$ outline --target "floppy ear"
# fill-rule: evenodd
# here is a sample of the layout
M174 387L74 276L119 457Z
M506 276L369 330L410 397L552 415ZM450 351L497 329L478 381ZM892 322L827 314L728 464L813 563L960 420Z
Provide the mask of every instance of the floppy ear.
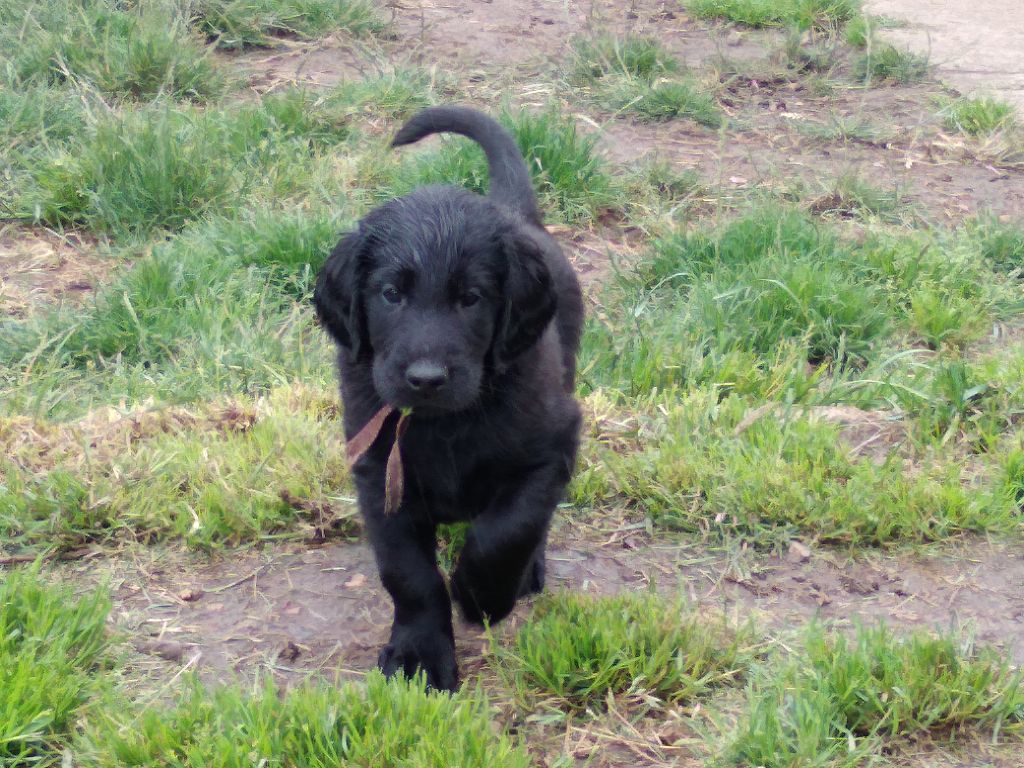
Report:
M557 299L551 276L539 246L523 233L513 231L502 236L500 241L507 265L507 274L504 287L505 302L499 316L492 348L492 355L495 368L501 370L536 343L554 316L557 304Z
M351 351L353 358L358 358L361 353L369 350L362 298L362 277L369 245L369 238L360 224L359 229L343 237L334 249L319 273L314 291L313 299L317 314L322 324L337 343Z

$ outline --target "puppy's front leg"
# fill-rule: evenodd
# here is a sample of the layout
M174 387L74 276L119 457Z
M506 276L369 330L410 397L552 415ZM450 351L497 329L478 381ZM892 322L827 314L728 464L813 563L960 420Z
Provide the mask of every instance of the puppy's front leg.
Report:
M377 664L387 677L399 672L411 677L420 669L424 671L429 685L437 689L454 691L458 684L458 673L454 652L454 641L450 599L442 576L437 568L435 531L432 525L420 523L404 508L391 515L384 515L382 505L365 518L382 582L394 602L394 620L389 643L382 648Z
M500 492L487 510L473 521L452 579L452 592L464 615L469 621L499 621L511 611L518 597L532 591L539 591L543 584L544 545L550 520L568 482L569 474L565 466L553 463L532 470L518 482Z

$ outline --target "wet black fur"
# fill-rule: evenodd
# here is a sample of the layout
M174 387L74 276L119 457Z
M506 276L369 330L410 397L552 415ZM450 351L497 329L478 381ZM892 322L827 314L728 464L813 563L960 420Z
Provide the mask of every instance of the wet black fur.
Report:
M396 147L438 132L458 132L480 142L488 157L492 187L487 198L453 187L428 186L373 210L336 247L318 278L314 300L321 322L338 344L345 433L351 439L384 404L414 408L401 448L405 475L404 501L394 515L384 515L384 470L397 416L392 415L374 446L353 470L359 503L383 583L394 601L394 625L377 662L386 674L425 672L430 686L452 690L458 685L449 590L436 564L436 525L464 519L472 522L450 584L451 595L469 621L499 621L510 612L519 596L543 589L545 544L549 522L570 478L577 449L580 414L572 395L583 311L579 285L570 264L542 225L526 166L511 136L490 118L466 108L440 107L419 112L394 138ZM445 373L444 385L426 392L409 384L412 364Z

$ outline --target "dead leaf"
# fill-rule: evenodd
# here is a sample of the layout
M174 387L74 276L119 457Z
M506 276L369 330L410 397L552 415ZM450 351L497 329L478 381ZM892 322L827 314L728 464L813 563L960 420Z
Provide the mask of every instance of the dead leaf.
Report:
M355 589L363 587L366 583L367 580L365 575L361 573L355 573L349 580L345 582L344 587L348 589Z

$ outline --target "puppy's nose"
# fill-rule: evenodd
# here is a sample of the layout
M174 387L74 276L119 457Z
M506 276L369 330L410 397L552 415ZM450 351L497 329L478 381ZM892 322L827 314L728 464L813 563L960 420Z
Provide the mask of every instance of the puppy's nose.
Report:
M448 381L449 376L447 368L439 364L427 361L418 361L411 364L406 371L406 380L413 389L418 391L427 392L438 389Z

